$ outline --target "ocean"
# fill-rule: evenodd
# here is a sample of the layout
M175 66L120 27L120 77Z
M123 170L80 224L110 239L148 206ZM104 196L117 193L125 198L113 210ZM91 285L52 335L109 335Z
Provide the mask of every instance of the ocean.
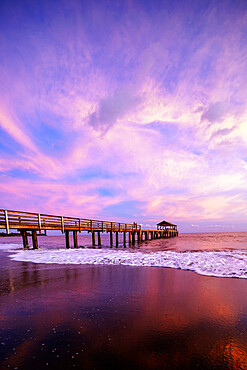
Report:
M120 237L118 248L109 246L109 234L102 234L102 248L92 248L90 235L78 235L80 248L65 250L65 236L38 236L39 246L43 249L23 251L20 237L0 238L0 322L0 368L37 369L51 368L56 369L191 369L247 369L247 233L207 233L202 234L181 234L176 238L154 240L124 247Z

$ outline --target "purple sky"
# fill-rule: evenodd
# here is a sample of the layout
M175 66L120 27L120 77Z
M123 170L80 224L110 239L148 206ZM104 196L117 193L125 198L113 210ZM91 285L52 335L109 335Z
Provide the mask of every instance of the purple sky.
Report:
M45 1L1 1L0 5L0 208L40 212L100 219L138 222L148 227L164 219L178 224L180 231L191 232L216 231L246 231L247 201L247 1L180 1Z

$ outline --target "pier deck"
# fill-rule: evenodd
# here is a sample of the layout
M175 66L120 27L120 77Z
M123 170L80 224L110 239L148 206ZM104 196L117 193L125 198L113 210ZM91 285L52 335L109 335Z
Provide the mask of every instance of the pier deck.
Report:
M42 230L60 230L65 233L66 247L69 248L69 232L73 232L74 246L76 248L78 247L77 236L77 232L86 231L92 233L92 244L95 245L95 233L98 233L98 245L101 246L101 240L100 233L105 232L110 232L110 244L113 245L113 233L115 233L116 245L118 245L118 233L121 232L124 236L124 246L126 242L126 233L129 233L129 242L135 243L137 235L137 241L146 240L162 237L167 238L179 235L177 229L161 230L151 229L142 229L140 225L136 224L122 223L89 219L44 214L18 211L6 210L0 209L0 229L6 229L6 233L9 234L10 230L13 229L18 230L22 236L24 248L28 248L27 231L31 231L32 233L33 249L38 248L37 235L37 231L42 232Z

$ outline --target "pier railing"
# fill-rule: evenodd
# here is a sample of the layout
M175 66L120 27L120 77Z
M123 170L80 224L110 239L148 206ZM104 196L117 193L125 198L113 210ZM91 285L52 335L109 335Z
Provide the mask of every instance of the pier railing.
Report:
M122 232L124 231L128 232L141 230L141 225L125 223L122 223L89 219L61 216L44 214L9 210L0 209L0 229L6 229L7 235L10 229L25 230L60 230L64 233L66 230L85 231L111 231L115 232L118 231Z

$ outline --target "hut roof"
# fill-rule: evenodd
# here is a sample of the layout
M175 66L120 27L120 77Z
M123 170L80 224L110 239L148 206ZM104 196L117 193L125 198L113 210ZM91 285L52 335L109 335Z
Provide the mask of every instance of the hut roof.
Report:
M156 225L158 226L176 226L178 225L165 221L161 221L161 222Z

